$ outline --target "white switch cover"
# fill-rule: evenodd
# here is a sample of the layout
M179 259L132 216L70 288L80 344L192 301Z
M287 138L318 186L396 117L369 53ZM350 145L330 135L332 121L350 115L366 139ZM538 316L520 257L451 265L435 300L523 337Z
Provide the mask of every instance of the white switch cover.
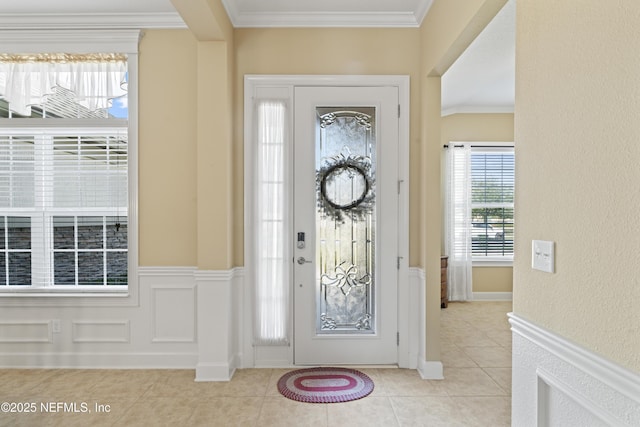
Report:
M551 273L554 273L555 262L554 261L555 256L554 249L554 242L550 241L532 240L532 268L538 270Z

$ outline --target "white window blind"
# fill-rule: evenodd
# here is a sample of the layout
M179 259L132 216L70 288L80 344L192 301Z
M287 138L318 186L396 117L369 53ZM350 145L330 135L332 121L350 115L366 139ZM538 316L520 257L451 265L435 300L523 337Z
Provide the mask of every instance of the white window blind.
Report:
M261 100L256 103L257 125L255 184L255 227L256 243L255 256L256 260L255 295L256 310L255 323L255 345L273 345L289 343L289 296L290 290L288 261L290 257L287 244L290 240L288 226L287 199L288 195L286 162L287 150L286 105L284 101L274 100Z
M515 158L513 148L497 147L471 148L471 201L472 253L474 258L496 258L513 259L514 227Z
M0 285L42 287L72 285L127 285L127 218L128 214L127 147L126 129L105 129L94 135L86 134L87 130L71 129L32 132L32 135L19 135L24 129L1 129L0 142Z

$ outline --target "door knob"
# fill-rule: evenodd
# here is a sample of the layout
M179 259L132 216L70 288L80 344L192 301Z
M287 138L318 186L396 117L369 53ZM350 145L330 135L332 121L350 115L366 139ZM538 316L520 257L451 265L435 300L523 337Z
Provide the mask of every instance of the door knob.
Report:
M300 257L297 259L297 263L300 265L302 265L306 263L310 263L313 261L307 261L304 257Z

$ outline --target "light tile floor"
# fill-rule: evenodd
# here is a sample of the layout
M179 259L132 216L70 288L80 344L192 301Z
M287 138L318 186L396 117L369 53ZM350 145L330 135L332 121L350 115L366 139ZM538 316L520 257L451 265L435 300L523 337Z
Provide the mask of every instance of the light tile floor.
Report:
M237 371L231 381L226 383L195 383L193 370L0 370L0 402L14 402L13 409L23 410L35 402L35 413L0 413L0 426L297 426L493 426L510 426L511 362L511 337L506 315L511 309L510 302L473 302L469 303L450 303L448 308L441 311L442 360L445 368L445 380L422 380L416 371L401 369L361 369L374 380L375 388L371 395L358 401L336 404L312 404L295 402L280 396L276 388L277 380L287 369L250 369ZM49 414L42 411L41 404L50 406Z

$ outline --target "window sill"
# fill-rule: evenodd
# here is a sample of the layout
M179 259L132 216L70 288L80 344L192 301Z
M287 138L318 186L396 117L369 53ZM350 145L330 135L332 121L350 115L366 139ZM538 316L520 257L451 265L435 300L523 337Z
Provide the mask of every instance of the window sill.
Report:
M138 304L138 299L136 293L131 288L123 287L117 287L120 289L87 289L67 288L45 289L41 288L37 289L30 289L26 288L18 289L0 289L0 307L16 307L43 306L66 307L91 306L133 306Z
M472 262L472 267L481 267L479 268L488 267L513 267L513 260L505 259L499 260L501 259L485 260L475 260L475 258Z
M48 297L63 296L67 297L108 296L128 296L128 286L112 286L107 288L101 287L98 289L71 287L40 288L22 287L9 287L4 289L0 289L0 297Z

